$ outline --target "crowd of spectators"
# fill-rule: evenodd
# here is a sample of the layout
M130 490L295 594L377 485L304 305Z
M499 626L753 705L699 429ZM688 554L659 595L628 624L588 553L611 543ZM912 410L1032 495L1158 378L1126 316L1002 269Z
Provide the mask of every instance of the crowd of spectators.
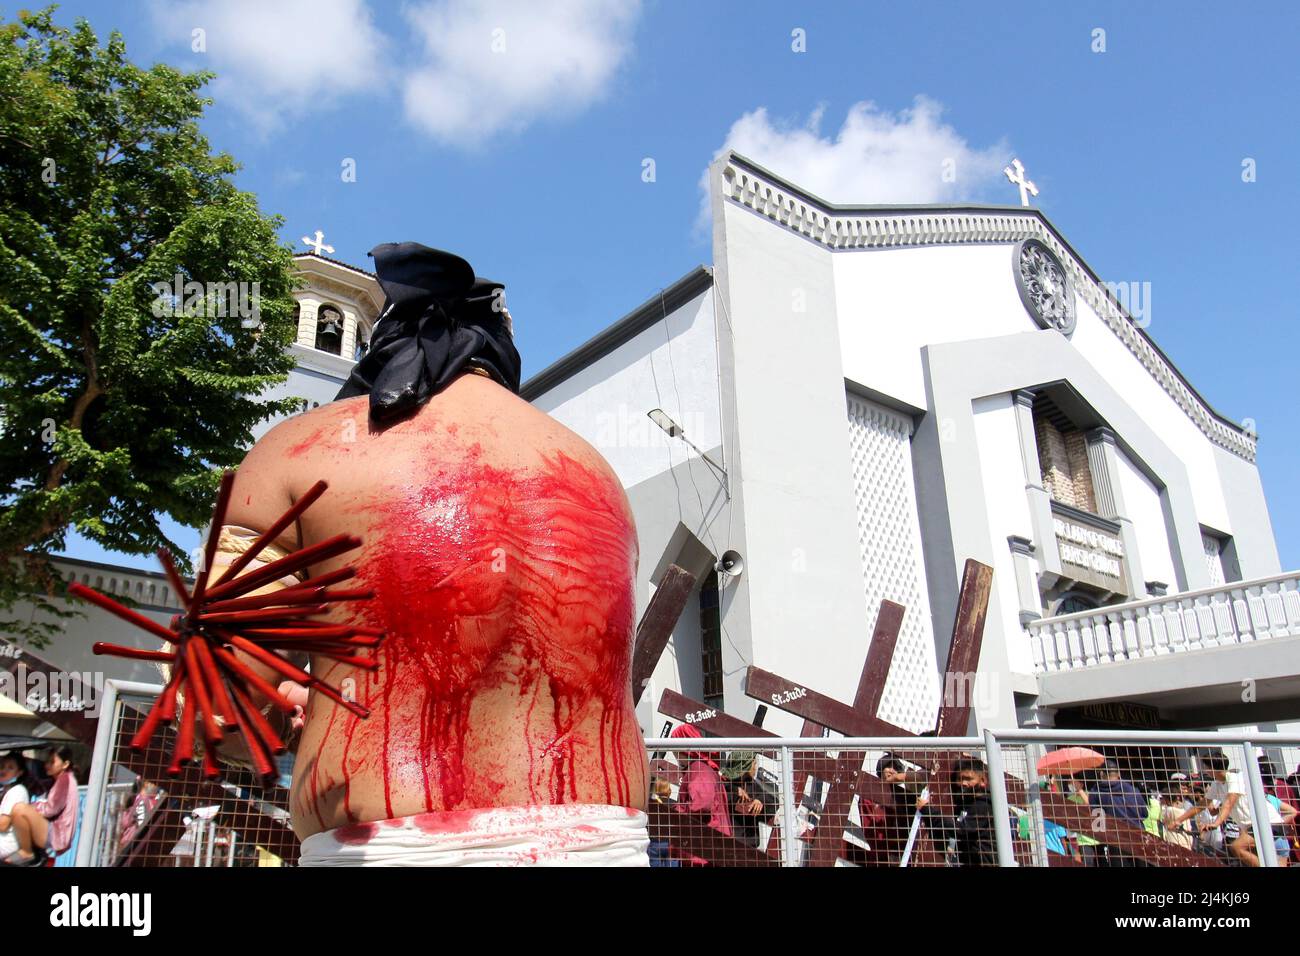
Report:
M65 746L49 748L41 764L15 752L0 755L0 866L39 866L68 850L72 843L77 824L79 797L71 750Z
M1189 853L1203 854L1227 865L1261 866L1246 777L1223 752L1200 754L1195 769L1159 770L1160 761L1095 757L1101 764L1086 770L1044 774L1038 786L1087 811L1060 816L1069 826L1026 807L1010 807L1006 826L1014 844L1024 851L1039 839L1050 857L1069 857L1058 862L1097 867L1142 867L1160 858L1148 842L1152 837ZM946 762L945 800L936 800L930 790L937 767L923 768L887 753L875 763L875 777L891 789L889 798L858 799L855 827L863 847L846 841L843 857L864 865L915 866L924 840L932 863L936 846L948 866L978 867L999 865L997 825L986 764L971 754ZM779 823L779 787L759 769L754 751L715 752L684 748L675 752L680 775L675 801L672 782L660 775L652 780L652 798L681 813L697 815L702 824L753 849L763 850L768 826ZM1287 867L1300 853L1300 830L1297 826L1300 771L1284 778L1267 758L1260 757L1259 765L1278 864ZM707 860L653 840L650 859L655 866L705 865ZM817 822L818 800L805 798L797 814L803 863ZM670 736L689 742L703 737L697 728L683 723ZM1100 831L1106 827L1120 827L1121 838Z

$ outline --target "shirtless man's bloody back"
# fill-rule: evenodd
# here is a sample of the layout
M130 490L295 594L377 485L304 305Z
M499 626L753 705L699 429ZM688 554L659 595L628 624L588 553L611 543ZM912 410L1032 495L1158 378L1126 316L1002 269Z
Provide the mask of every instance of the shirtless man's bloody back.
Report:
M436 811L574 803L646 808L647 760L632 706L629 671L635 612L634 579L638 556L634 524L622 487L606 462L586 442L487 377L464 373L412 416L380 430L368 422L366 398L343 399L283 422L257 443L239 470L227 522L255 529L264 527L320 478L331 488L280 545L292 550L346 531L364 539L361 550L312 569L314 575L351 563L358 568L357 585L374 589L373 601L338 605L333 618L381 627L388 635L376 653L379 669L370 673L318 657L312 673L352 693L372 714L363 720L320 695L312 694L297 752L291 802L293 826L300 838L332 828Z

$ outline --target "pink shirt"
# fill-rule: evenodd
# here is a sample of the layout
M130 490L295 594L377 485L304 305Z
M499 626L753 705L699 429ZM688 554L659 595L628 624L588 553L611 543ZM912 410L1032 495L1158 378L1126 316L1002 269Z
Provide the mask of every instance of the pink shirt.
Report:
M726 792L716 771L703 761L696 760L691 762L683 773L678 809L684 812L710 812L709 826L728 836L733 835L728 802Z
M49 854L55 856L66 851L71 845L76 826L78 811L77 781L71 770L65 770L56 779L49 793L43 798L34 803L33 807L49 821L49 830L46 849Z

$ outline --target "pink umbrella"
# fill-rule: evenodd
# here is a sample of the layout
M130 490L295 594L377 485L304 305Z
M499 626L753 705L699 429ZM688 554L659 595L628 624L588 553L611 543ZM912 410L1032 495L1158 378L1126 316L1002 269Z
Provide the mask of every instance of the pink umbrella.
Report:
M1069 774L1098 767L1105 762L1105 756L1091 749L1076 746L1063 748L1047 753L1038 761L1036 768L1039 773Z

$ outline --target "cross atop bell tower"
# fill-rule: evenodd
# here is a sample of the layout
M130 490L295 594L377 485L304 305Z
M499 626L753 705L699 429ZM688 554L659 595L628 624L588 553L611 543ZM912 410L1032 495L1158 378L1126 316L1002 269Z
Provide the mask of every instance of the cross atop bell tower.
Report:
M324 242L324 236L323 231L318 229L315 233L314 241L305 236L300 240L310 248L315 255L320 256L323 250L331 254L335 252L334 248Z

